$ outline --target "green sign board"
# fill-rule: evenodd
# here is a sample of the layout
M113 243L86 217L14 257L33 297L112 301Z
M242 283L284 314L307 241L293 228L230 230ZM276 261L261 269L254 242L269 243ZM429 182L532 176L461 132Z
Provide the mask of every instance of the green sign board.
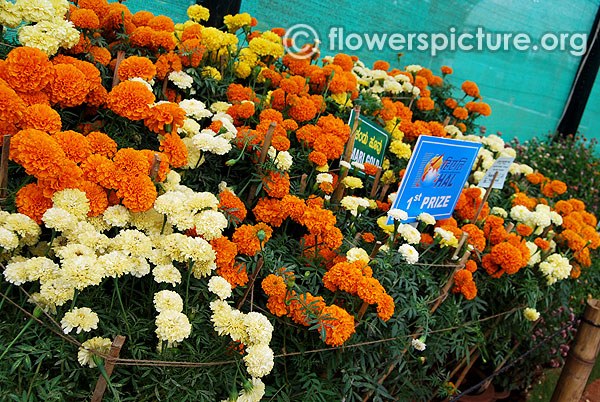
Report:
M390 135L384 129L362 116L359 116L359 121L356 133L350 162L357 162L362 164L369 163L380 167L382 166ZM352 109L348 125L353 128L354 121L356 114Z

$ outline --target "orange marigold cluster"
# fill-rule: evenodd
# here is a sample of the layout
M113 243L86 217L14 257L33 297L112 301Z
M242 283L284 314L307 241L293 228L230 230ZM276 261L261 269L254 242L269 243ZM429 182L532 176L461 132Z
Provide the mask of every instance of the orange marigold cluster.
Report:
M473 220L477 211L481 205L482 199L482 193L481 189L477 187L467 189L463 190L456 204L455 213L458 219L465 220ZM483 207L479 215L478 219L484 219L489 214L490 210L487 201Z
M393 314L394 310L394 301L377 279L372 277L372 269L360 261L356 261L351 263L345 262L340 262L334 265L323 277L323 282L325 287L333 292L339 289L347 292L353 295L357 295L365 302L369 304L377 304L377 313L380 318L385 321L389 320Z
M455 274L454 278L454 282L453 293L462 293L467 300L471 300L476 297L477 293L477 288L475 283L473 279L472 272L467 269L461 269Z
M265 223L259 223L255 225L248 225L246 224L238 227L235 231L232 237L233 242L236 243L239 252L249 256L253 256L260 251L262 246L271 238L273 229Z

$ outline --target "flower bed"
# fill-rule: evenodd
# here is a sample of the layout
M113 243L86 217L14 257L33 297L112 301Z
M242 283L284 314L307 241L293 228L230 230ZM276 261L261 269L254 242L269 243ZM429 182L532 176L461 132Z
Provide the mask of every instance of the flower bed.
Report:
M109 386L113 396L141 400L259 400L264 396L279 400L430 399L456 392L452 385L475 350L485 358L481 368L492 370L520 345L529 349L536 320L569 303L575 305L598 284L591 254L600 244L596 219L583 202L570 197L565 183L521 163L513 163L504 189L493 191L486 203L477 184L498 157L517 155L499 136L475 136L478 119L491 113L476 84L467 80L457 89L450 82L452 68L443 67L439 75L416 64L400 69L380 60L371 68L345 53L321 59L310 45L299 54L285 53L285 30L256 31L256 21L246 14L225 17L223 30L201 26L210 14L202 6L191 6L184 24L143 11L132 14L125 5L98 0L80 0L76 3L19 0L0 11L0 24L17 28L20 43L0 61L0 128L11 136L7 212L0 213L3 308L10 314L24 314L19 305L43 320L4 324L1 396L35 393L51 401L56 396L88 398L116 335L128 337ZM460 139L483 144L452 218L436 221L430 214L420 214L417 225L403 223L404 211L390 208L415 142L420 135ZM347 145L358 133L347 124L352 107L392 135L383 165L351 162ZM532 377L526 363L510 374L513 386L525 387ZM508 387L508 376L497 383Z

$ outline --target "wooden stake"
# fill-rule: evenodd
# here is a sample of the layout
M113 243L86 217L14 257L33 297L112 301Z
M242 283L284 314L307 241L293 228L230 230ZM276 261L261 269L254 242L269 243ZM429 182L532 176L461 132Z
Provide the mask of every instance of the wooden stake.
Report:
M469 235L468 233L463 231L460 239L458 243L455 251L451 258L452 260L456 260L458 258L458 254L467 239Z
M360 112L361 107L358 105L353 108L355 116L351 133L348 142L347 141L345 152L343 158L344 161L349 162L351 158L353 148L355 139L355 135L357 131L359 122Z
M258 162L259 166L259 171L262 170L262 165L265 161L268 153L275 128L278 123L272 122L269 127L267 132L265 138L261 151ZM248 196L247 201L248 206L252 206L251 205L254 199L257 188L257 184L253 184L250 189L250 192Z
M388 182L383 186L379 199L380 202L384 202L384 200L386 196L390 186L390 183Z
M376 256L380 248L383 244L382 242L378 241L377 241L370 255L370 259L373 260Z
M264 264L264 260L261 256L247 286L247 288L243 296L240 300L237 305L237 309L239 310L241 308L249 294L253 286L257 276L259 272Z
M271 143L274 131L278 123L272 122L269 127L262 147L261 152L259 159L259 164L261 165L265 162Z
M360 321L366 312L366 311L369 306L369 304L365 302L363 302L359 310L357 319Z
M571 348L550 402L564 402L579 401L585 389L587 381L596 361L600 347L600 300L595 299L587 300L587 306L584 312L582 320L575 339Z
M450 116L447 116L442 124L443 124L444 127L446 127L450 121Z
M8 171L9 155L10 147L11 135L4 135L2 139L2 150L0 162L0 201L4 201L7 197L8 177Z
M123 51L118 51L116 61L113 77L112 88L116 87L119 84L120 80L118 76L118 72L120 64L125 57L125 52Z
M374 181L370 194L370 198L374 198L376 194L379 183L381 177L382 171L382 167L378 167L377 170L377 172L375 176Z
M91 401L94 402L100 402L102 398L107 386L107 382L103 375L100 375L96 384ZM118 358L122 347L123 347L126 337L125 336L117 335L114 340L111 347L109 354L112 358ZM104 367L107 375L110 378L111 375L115 366L114 361L106 359L104 363Z
M300 193L303 194L306 188L307 183L307 179L308 175L307 174L303 174L301 177L300 186Z
M481 203L477 211L473 220L473 223L477 221L482 209L493 189L493 185L497 177L499 172L496 172L493 177L488 188L487 189L485 193Z
M155 181L157 176L160 168L160 166L162 159L159 155L159 154L155 153L153 157L153 158L150 170L150 178L151 178L154 183Z

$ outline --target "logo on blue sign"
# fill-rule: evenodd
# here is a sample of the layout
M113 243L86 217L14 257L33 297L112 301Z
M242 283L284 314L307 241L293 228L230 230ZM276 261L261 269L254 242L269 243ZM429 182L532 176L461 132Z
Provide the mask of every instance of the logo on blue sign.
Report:
M450 218L482 144L470 142L429 136L420 136L415 145L404 176L399 188L397 196L392 208L400 209L408 212L408 218L404 223L414 222L420 213L426 212L434 216L436 220ZM387 224L392 224L393 220L389 217Z

